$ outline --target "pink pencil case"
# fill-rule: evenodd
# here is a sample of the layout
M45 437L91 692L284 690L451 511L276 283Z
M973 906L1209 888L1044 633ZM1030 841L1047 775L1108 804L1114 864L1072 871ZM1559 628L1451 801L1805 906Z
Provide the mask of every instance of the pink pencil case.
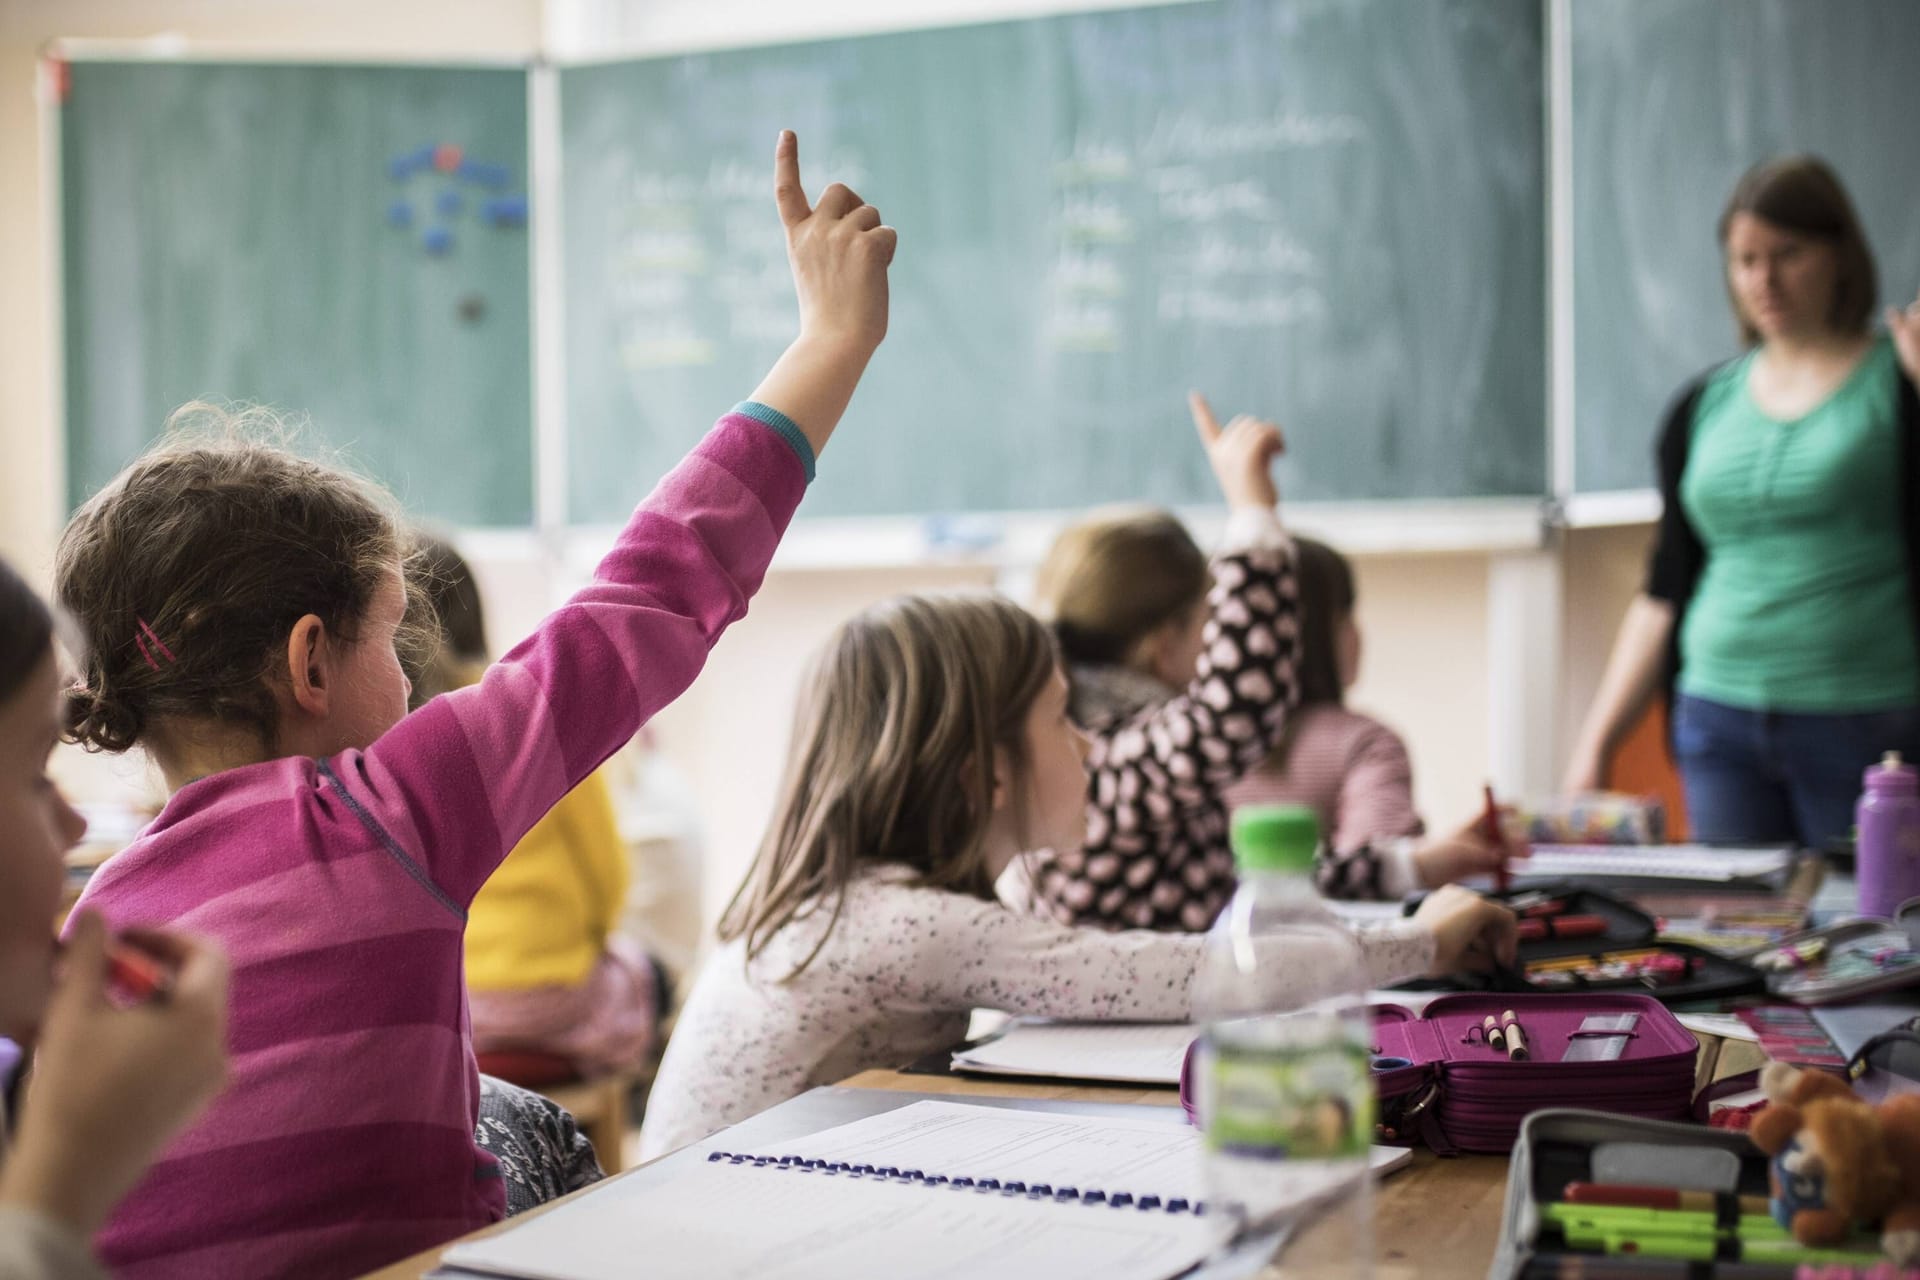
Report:
M1678 1121L1691 1117L1697 1041L1660 1002L1645 995L1596 993L1541 995L1462 994L1437 997L1419 1014L1397 1004L1372 1007L1379 1141L1424 1144L1442 1154L1510 1152L1525 1118L1537 1110L1574 1106L1644 1119ZM1512 1010L1528 1046L1527 1060L1515 1061L1485 1042L1484 1020L1491 1015L1498 1022ZM1194 1052L1191 1048L1182 1074L1181 1097L1190 1119L1195 1118ZM1623 1015L1633 1015L1631 1029L1593 1030L1597 1025L1617 1028Z

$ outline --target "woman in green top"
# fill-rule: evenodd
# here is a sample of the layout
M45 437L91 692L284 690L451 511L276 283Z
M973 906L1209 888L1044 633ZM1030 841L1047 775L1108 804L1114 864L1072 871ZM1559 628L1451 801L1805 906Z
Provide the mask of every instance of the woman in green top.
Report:
M1823 841L1848 833L1864 769L1886 750L1920 755L1920 399L1920 304L1886 311L1887 333L1870 331L1876 288L1874 263L1848 196L1828 166L1813 157L1790 157L1761 164L1741 178L1719 222L1728 292L1747 353L1693 381L1670 411L1658 451L1664 508L1646 588L1630 607L1565 781L1570 791L1597 787L1612 749L1664 682L1672 694L1672 740L1695 836L1706 841Z

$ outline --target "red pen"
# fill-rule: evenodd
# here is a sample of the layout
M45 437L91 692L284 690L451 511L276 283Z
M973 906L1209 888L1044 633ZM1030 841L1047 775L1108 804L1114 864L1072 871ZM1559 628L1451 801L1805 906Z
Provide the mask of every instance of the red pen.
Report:
M163 1001L172 993L174 974L162 961L148 952L120 939L109 941L107 952L109 992L120 1002L127 1005Z
M1530 917L1519 919L1517 936L1523 941L1550 938L1577 938L1605 935L1608 923L1604 917L1593 915L1567 915L1556 917Z
M1770 1212L1768 1199L1764 1196L1730 1194L1635 1185L1574 1182L1567 1185L1564 1194L1566 1203L1716 1212L1731 1204L1741 1214L1765 1214Z
M1499 810L1490 784L1484 784L1483 789L1484 804L1483 823L1483 835L1502 855L1500 863L1494 874L1496 890L1501 893L1507 892L1510 884L1509 872L1507 864L1508 848L1504 836Z

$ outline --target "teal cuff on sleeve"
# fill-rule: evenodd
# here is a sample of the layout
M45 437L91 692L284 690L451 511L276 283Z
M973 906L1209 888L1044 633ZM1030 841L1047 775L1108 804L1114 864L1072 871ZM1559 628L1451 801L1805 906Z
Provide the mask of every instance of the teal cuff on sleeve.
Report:
M789 445L801 462L806 480L811 483L815 477L816 455L810 442L794 422L780 411L755 401L744 401L735 406L732 412L750 417L769 427Z

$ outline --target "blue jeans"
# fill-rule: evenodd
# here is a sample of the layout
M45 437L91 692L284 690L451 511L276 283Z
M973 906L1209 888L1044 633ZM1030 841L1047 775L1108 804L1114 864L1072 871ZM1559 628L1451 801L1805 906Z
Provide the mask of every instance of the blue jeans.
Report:
M1794 842L1813 847L1851 834L1864 770L1889 750L1920 760L1920 706L1856 714L1801 714L1744 710L1683 693L1674 708L1672 736L1694 839L1709 842Z

